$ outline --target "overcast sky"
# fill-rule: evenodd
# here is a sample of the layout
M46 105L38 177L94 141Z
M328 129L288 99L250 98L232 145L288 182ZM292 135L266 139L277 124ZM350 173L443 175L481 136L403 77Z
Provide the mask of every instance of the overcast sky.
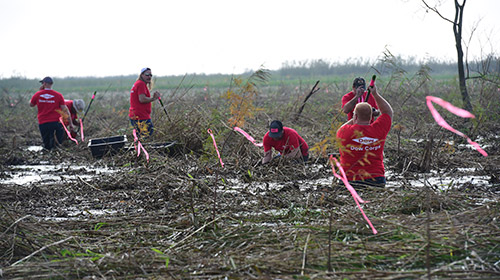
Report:
M256 70L261 66L274 70L280 68L283 62L323 59L330 62L342 62L350 58L360 57L373 60L381 56L387 47L395 55L456 60L456 54L452 26L431 12L426 13L420 0L254 0L250 1L234 0L151 0L147 1L107 0L0 0L0 78L19 76L30 78L80 76L104 76L138 74L142 67L150 67L155 75L209 74L215 73L238 74L250 69ZM465 7L464 38L468 39L473 26L477 26L470 48L470 57L478 57L485 53L497 52L500 45L500 0L468 0ZM454 16L454 0L442 0L441 12L451 20Z

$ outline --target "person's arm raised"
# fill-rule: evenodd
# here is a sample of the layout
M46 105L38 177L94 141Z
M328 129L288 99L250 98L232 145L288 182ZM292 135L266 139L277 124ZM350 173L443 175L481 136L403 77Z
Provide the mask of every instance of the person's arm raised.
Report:
M364 90L362 87L357 87L359 88L353 89L353 91L355 94L353 98L345 104L343 108L342 108L344 113L347 114L348 114L353 111L358 101L359 97L363 96Z
M374 98L381 114L385 114L389 115L392 120L393 117L393 110L390 104L381 96L379 94L375 85L371 88L372 95Z

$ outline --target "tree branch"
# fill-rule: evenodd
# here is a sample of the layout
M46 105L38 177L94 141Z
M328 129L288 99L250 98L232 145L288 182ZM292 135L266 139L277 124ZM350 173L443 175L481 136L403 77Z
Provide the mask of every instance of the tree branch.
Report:
M423 4L427 7L426 8L434 12L435 13L444 20L447 21L452 24L455 25L455 22L445 17L438 11L436 7L433 8L429 6L425 0L422 0Z

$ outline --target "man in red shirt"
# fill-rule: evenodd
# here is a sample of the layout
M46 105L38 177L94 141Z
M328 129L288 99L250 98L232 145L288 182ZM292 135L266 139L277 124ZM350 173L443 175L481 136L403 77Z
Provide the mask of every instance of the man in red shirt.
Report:
M50 150L58 144L62 144L64 132L62 125L59 121L60 117L65 114L69 116L70 114L68 109L64 102L64 97L59 92L52 90L53 80L51 77L46 77L39 82L42 84L39 91L34 94L30 101L30 106L32 107L37 106L38 112L37 116L38 118L39 127L44 145L44 148ZM70 128L74 128L73 124L70 123Z
M142 137L146 138L152 135L154 130L152 121L151 120L151 103L160 98L160 93L156 90L151 98L150 91L152 76L153 76L150 68L143 68L137 80L132 87L130 95L130 100L129 117L133 128L137 130Z
M366 102L358 103L354 110L353 118L340 127L337 133L337 140L339 144L340 160L343 169L345 170L347 178L352 185L362 185L385 186L386 181L383 160L383 151L386 137L391 128L393 113L392 108L388 102L378 94L376 85L371 88L372 97L380 110L381 115L372 124L373 114L372 106Z
M272 148L273 148L282 154L284 158L291 159L299 159L305 162L308 160L308 145L300 135L293 129L287 127L283 127L282 123L277 120L271 122L270 126L270 130L266 133L263 139L264 155L262 160L262 164L268 163L272 158Z
M368 97L368 100L366 100L368 94L366 90L366 83L364 79L360 77L354 79L352 89L352 91L346 94L342 98L342 108L344 113L348 115L348 120L352 119L354 109L356 105L361 102L367 102L371 105L373 109L374 117L378 116L380 113L378 107L373 98ZM372 117L372 123L374 120Z

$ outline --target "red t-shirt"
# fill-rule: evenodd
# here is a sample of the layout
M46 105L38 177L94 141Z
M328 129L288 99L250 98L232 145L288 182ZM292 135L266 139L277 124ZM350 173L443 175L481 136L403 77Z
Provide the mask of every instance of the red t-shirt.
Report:
M355 93L352 91L343 96L342 99L342 108L344 107L346 103L347 103L355 97ZM378 109L378 107L373 96L371 94L368 102L371 106L377 109ZM367 91L358 99L357 103L364 102L365 102ZM348 114L348 120L352 119L354 110L350 112ZM372 120L372 124L374 120L374 118L373 117Z
M30 104L37 105L38 111L38 123L41 124L52 122L58 122L61 115L61 106L65 104L63 95L58 92L51 89L45 89L39 91L35 93L31 99Z
M283 127L283 135L281 139L277 140L274 139L269 136L269 132L266 133L263 139L264 152L270 151L272 147L273 148L278 151L284 155L289 153L293 150L299 147L301 148L301 152L303 156L308 155L308 146L304 139L293 129L287 127Z
M337 133L337 140L341 145L339 149L341 165L344 170L349 181L366 179L385 176L385 170L383 162L383 151L386 137L391 128L392 119L386 114L382 114L375 122L369 125L345 125L340 128Z
M73 120L77 119L77 114L76 110L73 105L73 100L65 100L65 104L68 108L69 111L71 115L71 120Z
M151 119L151 103L140 103L139 98L139 94L144 94L148 97L150 97L150 92L145 82L141 80L137 80L134 84L131 90L130 95L130 101L129 118L133 120L144 120Z

